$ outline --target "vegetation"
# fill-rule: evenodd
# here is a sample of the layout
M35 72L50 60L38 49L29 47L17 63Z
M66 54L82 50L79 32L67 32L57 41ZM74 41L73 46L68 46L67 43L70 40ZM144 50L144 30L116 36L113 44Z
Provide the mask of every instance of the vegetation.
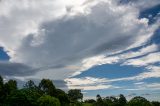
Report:
M3 79L0 75L0 106L160 106L160 102L156 101L153 101L151 102L144 98L139 96L133 98L129 101L127 101L124 95L120 94L119 97L110 96L106 97L102 97L99 95L96 96L96 100L92 99L85 100L83 103L82 99L83 101L83 95L79 89L72 89L67 92L67 93L60 89L57 89L54 85L51 80L47 79L42 79L39 84L38 86L31 80L27 82L26 83L22 89L18 89L17 84L18 83L14 80L9 80L9 81L4 83Z

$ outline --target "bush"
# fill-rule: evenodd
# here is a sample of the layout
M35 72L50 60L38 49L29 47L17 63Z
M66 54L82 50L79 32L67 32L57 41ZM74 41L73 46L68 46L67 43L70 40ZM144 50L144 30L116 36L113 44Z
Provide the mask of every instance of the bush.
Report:
M60 104L59 99L55 98L56 97L52 97L48 95L44 95L42 96L37 100L39 101L37 101L39 106L60 106Z

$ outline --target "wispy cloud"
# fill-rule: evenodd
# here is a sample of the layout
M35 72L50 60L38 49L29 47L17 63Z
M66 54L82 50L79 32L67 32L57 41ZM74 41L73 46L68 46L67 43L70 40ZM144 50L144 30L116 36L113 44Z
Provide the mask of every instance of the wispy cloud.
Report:
M114 86L106 83L107 81L107 79L103 78L96 78L90 77L87 77L83 78L69 78L64 80L68 83L67 84L69 89L76 89L89 90L93 90L108 89L114 89L119 88L118 86Z
M123 63L125 64L122 65L127 65L140 66L146 66L151 65L155 63L160 62L160 52L155 52L157 53L151 53L146 56L141 57L136 59L131 59Z

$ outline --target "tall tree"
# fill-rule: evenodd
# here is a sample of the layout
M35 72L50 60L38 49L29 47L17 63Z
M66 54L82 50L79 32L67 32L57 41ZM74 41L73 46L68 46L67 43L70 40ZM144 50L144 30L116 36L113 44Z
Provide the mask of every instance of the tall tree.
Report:
M58 98L62 106L68 106L70 102L68 96L64 91L60 89L56 89L56 98Z
M39 87L41 91L42 89L42 92L48 95L55 96L56 90L56 89L51 80L47 79L42 79L40 83L39 82Z
M34 82L35 81L30 80L26 82L24 86L24 88L30 88L31 89L36 88L36 86Z
M72 89L68 91L68 97L69 97L71 101L76 101L81 100L81 102L83 98L83 94L82 94L80 89Z
M100 95L98 94L97 93L96 99L97 103L96 101L96 106L104 106L104 103Z
M124 95L122 94L119 95L119 101L118 99L119 103L119 106L125 106L127 102L127 101Z
M8 82L4 84L4 87L6 88L4 88L6 95L9 95L12 91L17 90L17 82L14 80L9 80Z
M0 106L1 104L4 100L5 95L4 94L4 84L3 79L0 75Z

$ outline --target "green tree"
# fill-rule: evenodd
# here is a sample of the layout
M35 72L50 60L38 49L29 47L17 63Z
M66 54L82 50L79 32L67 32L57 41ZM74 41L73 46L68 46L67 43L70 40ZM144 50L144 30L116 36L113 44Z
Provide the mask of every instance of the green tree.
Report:
M9 95L8 95L6 100L6 104L10 106L37 106L37 101L40 96L41 96L35 89L23 88L25 89L16 90Z
M40 99L38 98L42 96L41 92L40 94L38 90L37 92L37 89L27 88L23 88L25 89L21 89L22 94L23 93L27 100L29 104L29 106L36 106L37 104L37 100Z
M14 80L9 80L8 82L4 84L4 88L6 96L8 95L15 90L17 90L17 82Z
M104 103L100 95L98 94L96 97L96 106L104 106Z
M152 106L160 106L160 102L156 101L153 101L151 102Z
M128 106L151 106L150 102L146 99L143 97L138 96L133 98L128 102Z
M52 97L48 95L44 95L40 97L37 101L39 105L40 106L60 106L60 103L58 99L54 97Z
M3 104L5 96L4 91L4 84L3 79L0 75L0 106L2 102Z
M56 97L59 99L62 106L68 106L70 102L68 96L64 91L60 89L56 89Z
M34 82L35 81L30 80L26 82L24 86L24 88L28 88L33 89L37 87Z
M89 103L93 104L97 102L93 99L88 99L83 102L88 103Z
M118 102L119 100L119 106L125 106L127 102L127 101L124 95L122 94L120 94L119 97Z
M51 80L47 79L42 79L40 83L39 84L39 89L44 93L51 96L55 96L56 95L55 92L56 94L56 89Z
M12 92L7 96L6 103L7 106L29 106L29 104L30 104L25 95L21 90L14 90L16 91Z
M104 97L103 101L105 105L106 106L120 106L119 101L116 97L112 96L109 96L105 98Z
M68 91L68 96L70 99L70 100L74 102L74 101L78 101L81 100L81 102L83 98L83 94L82 94L80 89L72 89Z

